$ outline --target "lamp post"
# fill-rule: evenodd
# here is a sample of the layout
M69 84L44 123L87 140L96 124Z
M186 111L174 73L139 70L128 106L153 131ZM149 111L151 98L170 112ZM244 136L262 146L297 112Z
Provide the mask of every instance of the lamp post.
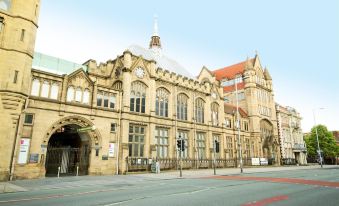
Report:
M313 111L314 125L316 132L317 147L317 151L319 158L321 166L322 169L323 167L323 162L320 148L319 141L318 133L316 124L315 111L317 109L313 109ZM317 108L320 110L325 109L323 108Z
M240 168L240 172L243 173L243 165L242 152L242 148L240 134L240 124L239 111L239 107L238 90L237 85L238 83L237 79L243 78L242 79L244 80L250 77L247 76L243 77L241 76L243 75L236 75L234 83L235 81L236 98L236 105L237 121L238 139L239 157Z

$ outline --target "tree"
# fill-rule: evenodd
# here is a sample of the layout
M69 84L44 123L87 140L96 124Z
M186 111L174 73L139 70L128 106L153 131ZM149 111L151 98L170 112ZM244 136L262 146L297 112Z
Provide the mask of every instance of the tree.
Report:
M310 134L306 135L305 140L307 148L308 156L312 157L316 157L318 156L317 152L317 148L316 129L317 128L319 142L320 150L322 151L322 155L324 159L332 159L332 160L339 155L339 146L337 146L332 132L328 131L326 126L322 125L318 125L314 127L313 127Z

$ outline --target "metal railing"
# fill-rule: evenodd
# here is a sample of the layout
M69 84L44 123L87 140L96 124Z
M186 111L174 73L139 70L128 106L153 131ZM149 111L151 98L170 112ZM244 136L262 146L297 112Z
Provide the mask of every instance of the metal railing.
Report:
M133 157L127 157L126 160L127 165L126 172L145 171L151 171L151 164L155 161L159 162L161 170L175 170L179 168L179 159L175 158L157 158L151 159L153 158ZM182 158L182 169L206 169L213 168L213 159L200 159ZM239 165L239 161L235 158L230 159L216 159L216 168L225 168L236 167ZM251 165L251 158L243 158L243 165L247 166Z

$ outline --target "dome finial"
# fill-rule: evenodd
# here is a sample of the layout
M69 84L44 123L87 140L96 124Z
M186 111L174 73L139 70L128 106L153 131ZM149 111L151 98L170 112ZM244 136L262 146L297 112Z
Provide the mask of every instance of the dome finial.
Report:
M158 17L155 13L154 18L154 23L153 32L153 36L159 36L158 29Z

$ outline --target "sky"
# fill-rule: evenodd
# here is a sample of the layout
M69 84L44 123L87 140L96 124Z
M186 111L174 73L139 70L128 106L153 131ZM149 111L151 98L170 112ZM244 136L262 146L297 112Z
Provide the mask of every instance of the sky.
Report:
M339 1L333 0L258 0L254 1L250 0L211 0L207 1L179 0L164 1L160 0L133 0L125 1L103 0L97 1L81 0L42 0L39 21L35 50L50 55L79 63L83 63L89 59L94 59L98 62L105 62L110 59L114 59L131 45L136 44L147 48L153 31L153 16L158 15L159 34L164 54L178 62L194 75L198 75L203 65L212 70L222 68L243 61L248 57L254 57L257 50L262 65L268 68L273 80L274 95L275 101L281 105L294 107L303 118L301 124L303 132L309 132L314 123L313 112L314 111L316 123L325 125L330 130L339 130Z

